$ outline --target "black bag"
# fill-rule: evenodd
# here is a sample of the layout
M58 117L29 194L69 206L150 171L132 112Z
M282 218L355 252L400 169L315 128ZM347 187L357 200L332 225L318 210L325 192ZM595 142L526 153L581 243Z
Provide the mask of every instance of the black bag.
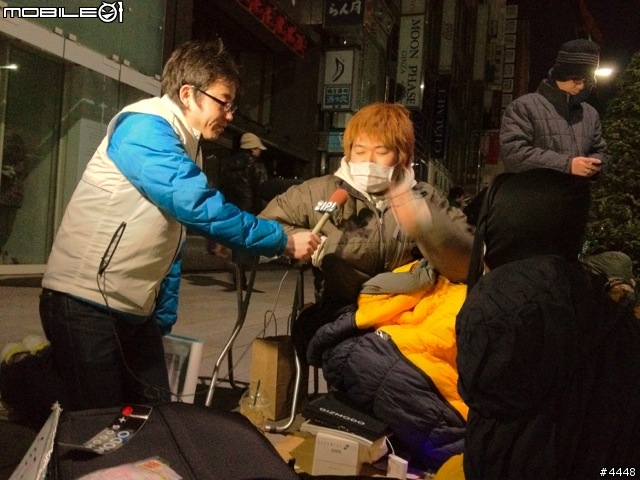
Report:
M29 355L18 361L10 363L0 362L0 396L3 402L7 405L18 415L20 422L37 431L42 427L51 413L51 406L57 401L61 403L65 401L63 390L59 387L60 382L53 365L53 358L50 345L35 354Z
M255 479L299 480L299 476L282 458L266 437L244 417L238 413L220 411L198 405L182 403L171 403L154 407L145 423L125 445L115 451L102 455L88 451L79 450L63 444L82 445L111 424L120 412L119 408L98 409L75 412L62 412L56 437L56 446L49 466L51 480L72 480L91 472L124 464L137 462L156 456L165 462L185 480L204 480Z

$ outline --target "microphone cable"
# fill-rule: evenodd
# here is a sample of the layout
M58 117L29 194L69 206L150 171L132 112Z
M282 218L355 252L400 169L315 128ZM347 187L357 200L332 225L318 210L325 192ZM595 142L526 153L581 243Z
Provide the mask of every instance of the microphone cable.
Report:
M279 283L275 301L272 308L265 311L263 317L263 324L262 328L253 338L253 340L260 338L264 338L267 330L272 323L275 325L274 335L278 336L278 319L276 313L276 311L284 282L292 268L286 270ZM249 352L252 346L252 341L241 351L241 353L235 361L234 365L232 365L232 369L235 369Z
M168 394L170 398L173 397L177 398L182 402L181 396L177 393L171 391L171 389L167 389L150 384L141 379L131 368L126 359L123 348L116 327L116 318L110 306L106 292L106 270L112 259L119 243L123 236L127 224L123 221L118 227L114 233L101 259L99 267L96 274L96 284L105 304L109 316L112 320L112 327L116 343L117 343L122 362L128 374L144 388L143 393L149 400L162 400L164 394ZM105 285L101 285L101 278L103 283Z

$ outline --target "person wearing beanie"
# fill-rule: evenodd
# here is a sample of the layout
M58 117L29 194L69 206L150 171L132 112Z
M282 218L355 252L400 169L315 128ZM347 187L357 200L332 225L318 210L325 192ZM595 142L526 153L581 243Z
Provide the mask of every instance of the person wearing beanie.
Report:
M562 44L547 78L541 81L536 92L521 96L507 106L502 119L500 133L500 154L506 172L520 172L536 168L547 168L595 180L602 176L609 162L606 143L602 136L601 122L597 110L585 101L596 82L595 73L599 65L600 46L588 39L575 39Z
M609 278L584 264L578 257L588 218L590 186L583 179L549 169L535 169L524 172L500 174L488 188L478 222L467 284L467 296L456 318L458 390L469 409L465 434L465 449L462 461L466 479L537 479L574 480L598 477L604 465L640 465L640 408L640 324L631 307L611 299Z

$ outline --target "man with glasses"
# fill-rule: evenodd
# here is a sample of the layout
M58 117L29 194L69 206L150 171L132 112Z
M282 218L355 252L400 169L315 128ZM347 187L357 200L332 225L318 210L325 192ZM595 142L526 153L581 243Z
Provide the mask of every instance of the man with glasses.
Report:
M276 221L260 219L225 201L221 193L209 186L200 165L199 140L216 140L233 118L235 97L239 82L238 68L220 41L202 42L191 41L178 48L167 61L162 76L162 97L146 99L126 107L109 122L106 136L91 159L70 201L55 239L44 276L40 308L43 329L51 345L54 370L60 381L60 392L47 392L66 409L74 410L112 406L124 403L155 403L168 401L170 396L161 334L168 333L176 320L181 254L187 228L231 248L271 257L283 255L302 260L308 259L319 244L320 238L308 230L288 236Z
M541 82L536 92L519 97L506 108L502 121L500 135L500 154L507 172L519 172L535 168L548 168L591 179L600 178L609 161L598 112L585 101L595 84L595 74L599 64L600 47L588 39L576 39L564 43L559 50L554 66L549 72L549 76Z

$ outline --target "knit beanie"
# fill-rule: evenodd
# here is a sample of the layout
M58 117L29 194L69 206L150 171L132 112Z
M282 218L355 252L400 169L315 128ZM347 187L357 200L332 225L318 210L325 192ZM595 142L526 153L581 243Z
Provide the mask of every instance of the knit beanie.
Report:
M471 261L468 283L470 289L481 275L485 263L491 270L507 263L545 254L559 255L570 261L577 261L583 242L590 204L590 186L585 178L545 168L540 168L518 173L505 173L498 176L487 191L478 223Z
M553 79L563 81L576 78L581 78L587 81L595 79L595 72L599 65L599 61L600 47L595 43L586 39L576 39L563 43L557 55L555 63L551 71L551 76Z

